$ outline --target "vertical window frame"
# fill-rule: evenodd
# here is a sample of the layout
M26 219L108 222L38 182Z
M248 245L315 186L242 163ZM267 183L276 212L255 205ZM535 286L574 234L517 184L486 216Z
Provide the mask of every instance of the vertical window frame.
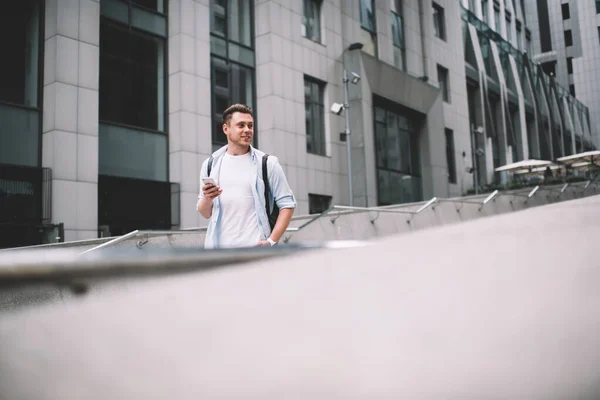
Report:
M303 17L302 26L304 27L304 31L302 36L308 39L317 43L322 43L322 14L322 10L323 0L303 0ZM315 14L312 17L306 14L309 9ZM312 25L308 22L311 17L314 22ZM313 30L316 30L316 35L314 34Z
M446 41L446 36L445 11L443 7L434 1L432 4L432 9L434 29L434 35L441 40Z
M162 129L158 121L156 128L151 128L109 119L103 119L100 113L101 101L99 97L99 117L99 122L129 128L155 133L168 134L169 119L168 106L169 97L168 94L169 90L168 79L169 74L168 65L168 54L169 50L168 45L168 3L164 3L166 8L164 13L159 13L153 10L134 4L133 0L126 0L125 3L128 8L128 23L118 20L105 15L100 14L100 25L103 25L103 20L108 24L114 25L116 29L120 29L129 32L128 41L131 41L135 35L155 40L160 40L162 48L162 68L164 72L162 92L162 107L157 110L157 117L159 121L162 119ZM135 26L134 27L132 19L132 8L140 8L149 11L165 19L166 32L164 36ZM100 39L99 52L99 57L103 57L103 41ZM131 64L131 51L126 60ZM99 78L99 93L101 89L100 76ZM102 68L99 68L99 75L102 74ZM100 36L103 34L100 28ZM157 87L157 92L161 89ZM159 95L157 93L157 102ZM162 117L159 114L162 113Z
M305 128L307 140L306 143L306 149L307 153L320 156L327 156L327 139L325 119L325 93L326 83L308 75L304 75L305 105L305 115L310 112L310 119L313 121L319 120L320 124L317 130L310 132L305 119ZM310 103L307 103L306 94L306 89L308 83L310 90ZM315 99L315 90L317 91L316 98L316 102ZM315 113L319 114L317 117Z
M567 47L573 46L573 42L572 31L571 29L568 29L564 31L564 35L565 45Z
M255 52L255 6L253 1L249 1L249 14L248 18L250 25L250 46L236 41L230 38L229 29L230 24L229 15L229 0L224 0L225 30L225 34L221 36L220 32L215 32L212 25L215 0L210 0L209 12L211 25L209 29L211 41L210 60L211 75L210 79L211 85L211 139L213 151L227 143L226 138L222 131L222 114L224 110L217 109L215 87L216 81L214 71L213 61L222 62L227 66L228 92L228 105L234 104L234 89L232 79L232 66L236 66L251 71L251 76L252 104L246 104L252 108L254 120L254 128L253 147L259 148L259 141L257 115L256 61ZM252 52L253 57L252 66L245 64L234 59L230 55L230 43L241 48ZM225 54L218 53L212 46L213 38L224 42Z
M449 70L443 66L438 63L437 68L438 77L437 78L440 85L440 89L442 90L443 99L445 103L451 104L451 98L450 89L451 91L450 82L450 77Z

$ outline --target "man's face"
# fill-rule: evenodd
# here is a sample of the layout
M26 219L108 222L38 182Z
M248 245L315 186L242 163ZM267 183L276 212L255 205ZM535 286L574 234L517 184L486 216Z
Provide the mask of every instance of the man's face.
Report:
M249 147L252 141L254 124L253 117L249 114L236 112L232 114L229 124L223 124L223 130L230 143L244 147Z

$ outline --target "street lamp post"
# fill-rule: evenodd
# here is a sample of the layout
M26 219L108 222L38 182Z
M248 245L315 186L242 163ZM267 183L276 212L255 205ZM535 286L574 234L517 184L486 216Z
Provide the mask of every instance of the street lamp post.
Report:
M473 172L474 186L475 194L478 195L479 184L478 175L478 160L479 154L477 153L481 150L477 146L476 138L476 133L481 135L484 131L482 126L475 127L474 123L470 128L471 134L472 160L473 164Z
M349 204L351 206L353 206L353 197L352 174L351 154L350 131L349 107L348 90L349 92L348 84L349 80L347 71L344 67L343 81L344 85L344 104L345 124L345 128L344 132L346 141L347 156L348 178Z
M343 76L344 96L344 104L333 103L331 107L331 112L339 116L343 111L345 114L345 127L344 131L341 135L346 142L347 156L348 172L349 205L353 207L353 192L352 179L351 146L350 137L351 133L350 129L349 104L349 87L348 83L357 84L361 78L356 72L349 72L344 68Z

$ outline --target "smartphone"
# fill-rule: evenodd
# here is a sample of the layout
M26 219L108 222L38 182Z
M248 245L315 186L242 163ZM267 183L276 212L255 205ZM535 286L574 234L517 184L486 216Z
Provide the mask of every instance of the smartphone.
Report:
M202 181L203 185L210 184L216 186L217 186L216 182L213 178L209 177L205 178L203 178Z

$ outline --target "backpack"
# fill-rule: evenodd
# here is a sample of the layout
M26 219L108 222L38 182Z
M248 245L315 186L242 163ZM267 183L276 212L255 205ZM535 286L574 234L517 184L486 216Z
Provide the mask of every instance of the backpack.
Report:
M269 155L265 154L262 159L262 178L265 186L264 193L266 207L266 211L269 223L271 230L273 230L279 214L279 208L274 200L273 211L270 210L270 204L269 200L271 191L269 181L268 179L267 162ZM207 175L210 176L213 160L213 156L211 155L208 161L207 170Z

